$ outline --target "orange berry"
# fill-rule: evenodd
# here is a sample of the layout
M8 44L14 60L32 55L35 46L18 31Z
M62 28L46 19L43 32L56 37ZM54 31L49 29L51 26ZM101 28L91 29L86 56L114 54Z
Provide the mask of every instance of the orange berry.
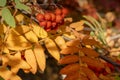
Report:
M45 27L47 24L47 22L45 21L41 21L43 22L39 22L40 26L41 26Z
M51 13L50 16L51 14L51 21L54 21L56 17L55 14Z
M68 10L67 8L62 8L62 13L65 15L67 15L69 11Z
M52 22L52 26L53 28L56 27L57 23L56 22Z
M44 19L44 15L39 13L36 15L36 19L39 21L43 21Z
M47 21L47 23L46 28L50 28L52 25L51 21Z
M43 16L45 16L45 20L51 20L51 15L48 13L47 13Z
M63 18L61 17L63 16L57 15L56 16L56 22L59 23L61 22Z
M61 15L62 14L62 10L58 8L55 10L55 14L57 15Z

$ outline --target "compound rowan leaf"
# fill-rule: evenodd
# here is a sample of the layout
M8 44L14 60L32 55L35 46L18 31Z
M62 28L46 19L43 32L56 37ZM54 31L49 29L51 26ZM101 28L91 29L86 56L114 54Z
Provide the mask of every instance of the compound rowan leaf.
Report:
M100 80L92 70L86 67L81 66L80 69L80 70L86 74L89 79L90 80Z
M80 67L80 64L76 63L72 64L70 64L66 66L60 70L60 74L68 74L73 73L77 71L79 71Z
M29 49L25 51L25 58L27 62L31 67L30 71L34 74L37 72L37 65L36 58L32 50L33 49Z
M32 47L32 45L21 35L15 30L13 29L11 29L8 35L8 37L6 43L7 48L13 50L22 50L27 49Z
M30 25L33 27L33 32L40 38L46 38L48 35L46 31L41 27L34 22Z
M45 55L44 50L40 44L38 43L36 43L34 49L33 49L37 62L37 63L39 67L42 72L45 70L46 64L46 59Z
M62 38L64 37L59 36L58 35L55 39L56 44L58 45L60 49L63 49L67 47L64 39Z
M94 50L90 48L86 48L84 47L79 50L81 51L86 55L89 57L98 57L99 55L99 53L98 53Z
M59 49L57 47L55 43L52 39L48 38L46 38L45 41L45 45L49 53L58 61L59 61L60 57Z
M73 54L79 52L79 48L75 46L72 46L65 48L60 51L61 54Z
M79 61L79 56L75 55L69 55L67 56L66 56L60 59L59 62L61 64L67 64L74 63L78 61Z
M20 77L13 73L8 69L4 67L1 67L0 70L0 75L3 79L8 80L22 80Z
M2 18L4 19L7 24L11 27L15 27L16 25L15 20L10 11L7 7L4 7L1 11Z
M67 42L66 43L67 46L78 46L80 44L80 40L78 39L73 39L75 40L71 40Z

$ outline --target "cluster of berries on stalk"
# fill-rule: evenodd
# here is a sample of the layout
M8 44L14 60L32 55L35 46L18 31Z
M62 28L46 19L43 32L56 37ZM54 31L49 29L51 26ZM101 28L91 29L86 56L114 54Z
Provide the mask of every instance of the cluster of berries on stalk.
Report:
M68 9L66 8L58 8L53 12L47 12L43 14L41 13L37 13L36 18L38 21L40 26L41 26L47 31L53 30L57 30L59 25L60 25L64 23L64 18L68 13Z

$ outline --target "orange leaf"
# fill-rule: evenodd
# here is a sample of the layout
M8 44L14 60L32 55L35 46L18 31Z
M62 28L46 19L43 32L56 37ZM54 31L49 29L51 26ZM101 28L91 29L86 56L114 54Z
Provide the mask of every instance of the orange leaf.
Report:
M95 74L93 71L86 67L81 66L80 69L80 70L86 74L89 79L90 80L100 80Z
M67 64L74 63L78 61L79 61L79 57L76 55L70 55L66 56L61 59L60 59L59 63L62 64Z
M95 50L88 48L84 48L84 47L80 49L83 53L89 57L98 57L99 55Z
M70 64L66 66L60 70L60 74L69 74L75 72L79 70L80 66L78 63L74 63L76 64Z
M70 46L70 47L65 48L60 51L61 54L73 54L79 52L79 48L74 46Z
M30 71L34 74L37 72L37 64L35 56L32 50L33 49L29 49L25 51L25 58L27 62L31 67Z
M81 61L87 64L88 66L93 67L96 69L101 69L105 68L104 64L99 60L94 58L91 58L86 56L82 56L81 58L80 56Z
M66 43L67 46L78 46L80 44L80 40L78 39L73 39L75 40L71 40L67 42Z
M44 72L44 70L46 66L46 59L44 51L42 47L39 43L36 43L34 49L33 50L37 61L38 65L42 72L43 70Z

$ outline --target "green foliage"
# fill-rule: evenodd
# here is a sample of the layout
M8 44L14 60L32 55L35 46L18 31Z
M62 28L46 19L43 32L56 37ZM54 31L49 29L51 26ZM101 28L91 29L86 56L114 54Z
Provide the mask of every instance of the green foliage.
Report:
M6 0L0 0L0 6L3 7L6 5Z
M20 2L19 0L15 0L16 6L15 6L17 9L24 10L29 13L31 13L31 8L21 3Z
M15 25L15 20L10 11L7 7L3 7L5 8L2 8L1 13L2 17L5 21L10 27L15 27L16 23Z
M115 80L120 80L120 76L115 76Z
M0 80L4 80L1 76L0 79Z

